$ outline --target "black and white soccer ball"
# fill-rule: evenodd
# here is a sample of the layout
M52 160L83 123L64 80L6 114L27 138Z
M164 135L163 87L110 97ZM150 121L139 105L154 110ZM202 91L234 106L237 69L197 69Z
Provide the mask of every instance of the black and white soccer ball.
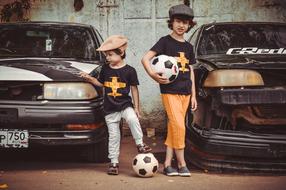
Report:
M151 63L151 68L157 73L161 73L163 77L167 78L169 81L169 83L173 82L177 77L179 73L179 70L176 58L170 56L164 55L160 55L153 58L150 63Z
M133 167L133 169L138 176L143 177L150 177L154 176L154 174L158 171L159 165L158 161L152 153L148 153L146 154L139 154L134 157L132 165Z

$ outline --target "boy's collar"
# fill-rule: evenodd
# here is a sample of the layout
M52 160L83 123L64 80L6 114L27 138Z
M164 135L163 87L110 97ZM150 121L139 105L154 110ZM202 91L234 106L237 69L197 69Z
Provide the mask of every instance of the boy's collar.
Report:
M112 66L109 62L108 66L113 69L119 69L125 67L127 65L124 61L123 64L119 66Z
M183 40L179 40L176 38L171 34L169 34L170 37L175 40L179 42L185 42L186 41L183 36L182 39Z

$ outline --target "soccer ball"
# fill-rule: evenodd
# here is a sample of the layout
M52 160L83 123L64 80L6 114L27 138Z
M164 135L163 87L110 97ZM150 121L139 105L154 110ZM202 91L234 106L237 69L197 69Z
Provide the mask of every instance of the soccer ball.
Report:
M165 55L161 55L154 57L151 61L151 68L157 73L162 73L161 77L162 76L168 79L170 84L172 82L177 78L177 77L179 73L179 69L177 64L177 60L173 57Z
M152 153L149 153L145 154L138 154L138 155L134 157L132 167L133 165L133 169L138 176L143 177L152 177L158 170L159 165L157 160Z

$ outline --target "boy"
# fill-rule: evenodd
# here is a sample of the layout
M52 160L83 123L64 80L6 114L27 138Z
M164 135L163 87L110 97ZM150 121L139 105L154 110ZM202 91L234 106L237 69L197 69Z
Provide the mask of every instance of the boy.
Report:
M107 64L103 66L98 79L92 77L85 73L80 75L90 82L98 86L104 86L104 104L105 120L108 126L109 138L109 154L108 156L111 162L107 172L110 175L118 175L118 170L120 142L120 130L119 125L122 117L126 120L136 144L139 153L146 153L151 151L150 147L143 143L143 135L140 124L138 119L139 115L139 94L137 86L139 84L136 71L133 67L124 63L125 53L127 46L127 38L119 35L113 35L108 38L96 51L103 51L106 57ZM129 95L130 88L133 99L133 104L132 99Z
M193 10L188 6L181 4L182 5L177 5L170 8L169 13L170 20L168 20L168 27L172 30L171 34L163 37L146 53L142 59L142 63L145 69L150 76L151 77L160 84L161 97L168 117L168 121L167 138L165 142L166 147L166 158L164 164L164 173L168 176L174 176L178 175L183 176L191 176L190 172L186 165L184 157L185 139L185 115L191 100L191 109L196 111L197 104L196 97L194 76L193 69L191 65L195 63L195 58L192 45L184 40L184 34L190 30L194 26L193 17ZM150 60L155 56L160 55L161 54L175 57L177 59L179 68L179 74L175 81L169 84L167 79L154 72L150 66ZM178 170L171 166L171 161L173 157L173 153L174 151L178 162Z

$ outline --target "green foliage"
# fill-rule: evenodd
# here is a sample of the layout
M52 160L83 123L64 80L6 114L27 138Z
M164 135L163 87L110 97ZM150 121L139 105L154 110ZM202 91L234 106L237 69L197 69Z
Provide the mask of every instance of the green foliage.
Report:
M16 15L16 21L26 21L30 20L28 18L24 18L24 14L31 8L31 0L14 0L14 2L6 4L3 8L0 13L1 21L2 22L8 22L10 21L12 16L15 15Z

